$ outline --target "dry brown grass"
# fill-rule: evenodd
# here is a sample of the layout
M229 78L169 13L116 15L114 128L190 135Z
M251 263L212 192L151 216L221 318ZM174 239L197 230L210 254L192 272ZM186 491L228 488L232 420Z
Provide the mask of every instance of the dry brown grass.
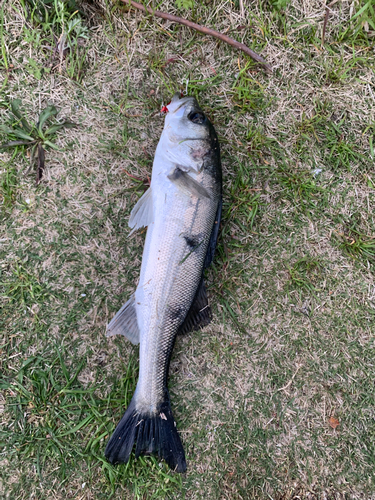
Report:
M117 8L103 0L80 4L89 32L84 76L79 84L67 76L64 65L38 80L32 74L28 57L42 68L51 57L36 37L43 32L28 20L19 1L4 4L4 43L8 60L14 67L8 76L2 71L1 100L5 117L5 103L20 97L28 116L35 118L48 103L60 108L59 115L80 125L58 134L59 151L48 152L43 183L36 189L34 177L21 175L29 159L19 153L12 162L17 172L16 201L1 219L1 283L13 282L17 264L21 264L31 282L41 286L44 294L21 303L3 286L4 299L0 338L3 358L0 365L7 383L13 379L25 359L41 355L49 365L55 344L65 353L66 363L72 373L81 359L86 363L77 377L83 390L96 386L95 396L114 398L113 391L135 349L123 339L105 339L105 325L137 285L144 232L128 239L127 217L143 189L125 171L145 179L151 173L152 157L164 123L158 111L176 89L188 87L211 117L221 139L224 180L224 221L216 261L207 276L215 319L204 331L178 339L171 366L171 390L175 414L188 457L188 471L169 498L313 500L374 498L373 442L374 438L373 345L375 297L374 268L366 261L349 259L335 239L357 213L356 226L367 235L374 235L374 189L367 184L367 174L374 178L369 146L375 120L374 39L337 41L341 27L349 24L354 2L342 1L332 6L323 47L319 43L326 9L322 1L289 1L286 9L279 12L269 2L245 1L246 17L228 0L196 6L190 17L253 46L275 69L270 77L248 64L243 56L222 44L167 22ZM60 463L53 458L39 477L35 456L18 455L13 446L0 456L3 472L0 494L13 498L56 498L99 499L110 496L110 481L98 458L81 458L71 450L66 459L72 465L65 480L59 476ZM172 475L151 472L151 463L132 465L135 473L116 476L116 489L111 498L162 498ZM291 188L282 183L282 156L292 173L322 168L314 182L326 191L294 199ZM252 227L247 226L235 196L240 178L252 189L260 189L259 212ZM336 168L329 157L327 138L344 119L336 138L364 156L364 161L352 156ZM290 269L306 256L323 264L319 278L303 269L301 286L292 281ZM11 429L18 424L10 408L13 387L0 388L0 421ZM248 105L236 106L236 87L242 74L247 79ZM106 412L100 410L109 431L121 415L109 404ZM89 429L66 438L82 442L82 450L94 431ZM176 14L175 4L166 0L159 9ZM2 170L7 168L12 152L1 152ZM341 425L334 431L327 422L335 414ZM248 134L252 127L260 133L257 137ZM311 208L301 210L304 198ZM316 292L303 287L313 283ZM313 121L319 113L325 121ZM104 451L105 438L98 447Z

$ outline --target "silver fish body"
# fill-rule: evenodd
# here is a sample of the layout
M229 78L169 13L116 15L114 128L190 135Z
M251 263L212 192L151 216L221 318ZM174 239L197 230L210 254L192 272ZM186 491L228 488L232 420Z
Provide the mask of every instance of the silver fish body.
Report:
M208 323L211 318L203 280L204 269L211 262L216 244L221 211L221 170L219 146L215 130L194 99L189 97L180 99L176 94L168 107L164 129L157 147L153 166L151 186L133 209L129 223L134 229L148 225L142 261L140 280L135 294L123 307L108 326L108 335L122 333L135 343L140 341L140 364L138 384L132 400L124 416L107 445L106 456L112 462L126 462L129 458L134 442L136 442L136 456L145 453L158 453L175 471L184 472L187 468L183 449L171 411L167 387L168 370L174 343L177 333L196 329Z

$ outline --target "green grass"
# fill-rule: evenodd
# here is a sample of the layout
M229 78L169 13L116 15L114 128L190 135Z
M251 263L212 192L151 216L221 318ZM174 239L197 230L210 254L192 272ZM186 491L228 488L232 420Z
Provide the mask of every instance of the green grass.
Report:
M7 163L3 162L1 166L3 167L0 183L0 193L1 209L3 213L12 208L16 198L18 182L16 169L12 166L11 162Z
M342 248L346 254L355 259L361 260L366 264L374 265L375 261L375 236L372 237L365 234L361 234L358 230L352 228L348 228L345 233L340 234L340 248Z
M244 68L240 70L234 84L233 83L232 92L233 94L232 99L235 105L234 108L239 114L249 112L261 110L271 103L271 99L267 98L264 91L264 87L255 79L248 76L249 68L252 68L252 63L247 63Z
M302 212L317 210L322 193L324 193L324 189L318 185L315 178L318 176L311 171L294 169L285 165L280 165L275 173L275 178L281 189L279 197L282 199L287 200L297 207Z
M4 143L0 145L0 150L15 150L15 155L19 149L24 150L30 149L30 168L37 164L36 180L38 184L44 174L46 149L50 148L56 150L58 148L54 142L57 132L63 128L75 127L75 124L67 121L51 124L50 120L58 114L56 107L51 105L43 109L35 123L31 123L26 119L24 114L20 111L21 99L16 99L11 101L9 106L11 111L8 123L0 125L0 131L8 140Z
M99 397L97 384L86 385L79 382L79 376L86 364L85 359L71 361L67 352L62 352L56 344L52 352L44 352L37 356L31 356L23 361L18 371L0 382L1 388L5 391L9 425L3 428L1 444L13 451L7 455L7 461L19 460L21 477L18 491L14 489L13 494L22 494L22 489L28 481L27 468L22 465L25 461L29 462L36 472L36 478L42 490L47 488L52 477L63 486L72 474L80 476L87 475L87 488L89 488L96 470L100 470L105 479L107 495L115 490L117 484L126 478L136 492L140 492L146 481L150 488L150 498L159 498L161 494L172 492L182 482L179 476L170 477L165 466L160 466L155 458L132 461L123 469L111 465L103 458L102 449L104 440L114 429L114 422L110 423L112 412L117 413L124 403L129 402L135 386L137 372L135 363L130 360L125 373L121 380L116 380L111 392ZM51 464L59 464L57 470Z
M324 268L319 259L315 259L310 256L299 258L290 268L288 265L288 269L290 276L290 278L287 284L287 288L291 287L310 292L319 291L318 286L323 280L323 276Z
M31 498L140 499L230 499L289 500L300 498L371 499L375 493L374 460L374 323L375 202L373 96L373 4L367 1L334 3L322 41L325 10L320 4L293 1L251 1L242 19L239 4L196 3L192 6L167 2L157 6L219 30L261 52L274 67L274 75L265 75L251 60L222 43L173 24L135 13L111 2L94 3L22 0L3 4L0 11L0 68L1 144L22 141L0 150L0 497L11 500ZM104 459L104 447L132 396L138 373L138 349L122 338L105 338L105 326L134 290L139 276L144 230L129 239L128 216L150 178L153 157L164 121L159 111L177 89L196 97L218 131L223 163L223 217L216 257L205 275L214 319L204 330L177 338L170 369L170 391L174 415L184 444L188 465L187 474L174 475L158 457L132 457L127 465L113 466ZM32 149L38 141L47 147L43 182L36 185L34 176L25 175L33 159ZM336 430L329 425L330 416L340 421ZM39 124L45 110L52 112L43 125ZM76 129L61 125L76 122Z

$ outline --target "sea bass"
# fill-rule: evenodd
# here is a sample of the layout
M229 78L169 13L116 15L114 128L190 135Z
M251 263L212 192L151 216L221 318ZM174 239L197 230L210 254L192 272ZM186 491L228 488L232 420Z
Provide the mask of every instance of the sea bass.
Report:
M155 153L150 187L139 200L131 212L129 225L133 230L148 226L144 248L139 283L134 294L115 316L108 326L107 335L123 334L134 344L140 343L139 358L139 377L136 389L130 404L107 445L105 455L111 463L126 463L136 442L135 455L156 453L173 469L181 473L187 469L184 451L171 410L167 384L170 359L177 334L195 330L209 323L211 316L203 278L204 270L212 261L217 239L221 215L222 197L222 180L219 145L214 128L193 97L182 97L177 92L169 105L163 131Z

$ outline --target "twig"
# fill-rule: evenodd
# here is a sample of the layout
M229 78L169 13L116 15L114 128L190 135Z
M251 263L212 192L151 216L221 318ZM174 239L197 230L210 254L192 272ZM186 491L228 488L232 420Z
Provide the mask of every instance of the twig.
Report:
M268 73L272 73L272 68L264 59L244 44L212 29L197 24L180 17L159 11L155 11L150 7L146 7L139 3L132 0L121 0L124 4L129 5L129 1L132 6L137 9L151 14L164 19L181 24L207 35L213 36L242 51L248 55L254 60L260 63L266 71Z
M139 182L141 182L143 183L143 187L147 189L150 185L151 184L151 180L148 175L147 178L143 179L139 177L133 175L129 173L126 169L122 169L129 177Z
M329 15L329 11L328 7L326 7L326 11L324 21L322 33L322 37L321 44L324 45L325 38L326 26L328 21Z
M297 366L297 369L288 383L283 387L278 389L277 392L286 390L292 383L298 372L303 365L302 364Z
M321 42L324 46L326 28L331 8L338 0L333 0L326 6L326 10L323 27L322 34L322 40Z

